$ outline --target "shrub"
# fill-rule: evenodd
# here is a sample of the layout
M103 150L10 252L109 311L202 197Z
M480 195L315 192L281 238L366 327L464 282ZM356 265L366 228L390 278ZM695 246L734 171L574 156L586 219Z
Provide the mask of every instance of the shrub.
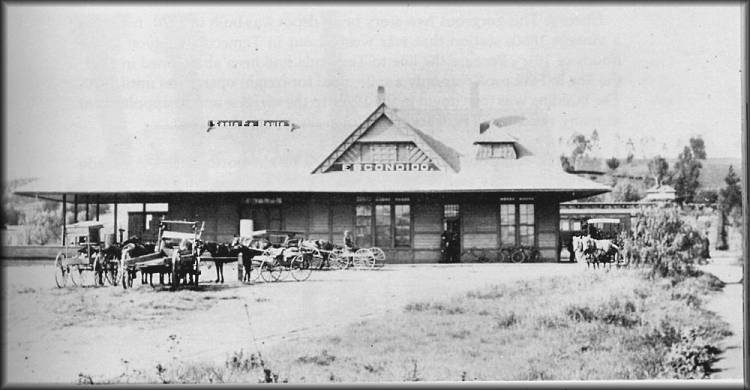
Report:
M701 275L695 266L699 259L703 245L702 235L698 230L685 221L677 207L670 206L642 210L636 218L633 234L624 234L622 239L627 257L637 256L640 263L644 263L650 266L649 278L653 278L657 276L673 278L677 280Z
M667 356L668 367L671 371L672 376L677 379L683 379L708 378L713 371L711 368L712 364L718 361L718 355L721 351L715 346L709 343L694 329L690 329L686 334L681 335L680 342L673 345Z

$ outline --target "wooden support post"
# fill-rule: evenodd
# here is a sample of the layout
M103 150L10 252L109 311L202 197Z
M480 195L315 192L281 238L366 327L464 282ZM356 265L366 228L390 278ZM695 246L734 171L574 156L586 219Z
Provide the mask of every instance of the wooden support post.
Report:
M78 222L78 199L76 194L74 194L74 220L73 218L74 223Z
M66 194L63 194L62 199L62 245L65 246L66 244L66 233L67 201Z
M90 205L87 197L86 206L85 217L87 221L91 218L89 218L89 213Z
M100 215L100 210L99 195L97 195L96 198L96 221L99 221Z
M146 216L146 205L145 201L142 205L142 229L141 238L146 232L147 223Z
M118 206L117 201L115 196L114 203L114 223L113 232L115 236L115 240L117 241L118 225Z

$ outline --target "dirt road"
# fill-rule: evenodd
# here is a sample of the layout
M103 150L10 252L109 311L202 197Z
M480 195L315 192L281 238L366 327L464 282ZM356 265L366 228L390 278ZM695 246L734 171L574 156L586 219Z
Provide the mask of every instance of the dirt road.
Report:
M711 376L716 379L743 379L743 337L744 333L743 324L743 286L741 282L743 270L738 260L742 253L714 251L710 263L702 267L706 271L714 274L727 284L722 292L714 296L706 303L706 307L720 315L730 325L733 335L727 338L721 346L724 351L719 362L714 367L721 370Z
M587 270L576 264L476 264L454 265L390 265L379 271L341 271L315 272L309 280L243 285L234 281L221 285L206 282L196 291L168 292L141 285L127 291L115 287L55 288L51 265L4 265L3 294L6 324L3 349L7 351L5 372L7 383L70 383L76 381L79 373L90 375L94 381L118 376L127 370L154 370L159 363L168 367L173 360L215 361L222 364L232 353L242 350L252 352L278 342L294 342L295 338L334 333L338 327L400 308L411 301L440 300L487 285L557 275L569 275L582 272L603 272ZM231 279L236 279L235 267L227 265L224 272ZM213 270L205 270L201 280L213 280ZM246 304L249 309L249 321L245 309Z

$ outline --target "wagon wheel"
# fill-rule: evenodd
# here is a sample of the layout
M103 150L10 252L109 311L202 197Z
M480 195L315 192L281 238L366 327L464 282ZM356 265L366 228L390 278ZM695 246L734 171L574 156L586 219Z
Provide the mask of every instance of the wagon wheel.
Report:
M259 279L262 262L258 261L251 261L251 265L250 269L249 274L246 278L251 282L255 282Z
M353 258L353 265L358 268L369 268L373 261L373 255L370 249L366 248L360 248L354 253Z
M260 275L262 279L266 282L273 282L278 281L281 277L283 270L283 268L274 263L270 263L265 261L262 261L260 269Z
M373 267L381 267L385 266L386 255L382 249L378 247L372 247L374 248L370 248L373 255L374 260L373 263Z
M58 288L64 287L68 278L69 270L66 259L65 255L62 253L58 253L54 262L55 276L55 281Z
M69 279L71 282L73 286L81 286L83 285L83 281L82 270L81 270L79 265L76 264L76 265L68 267Z
M310 277L312 270L310 262L306 260L304 255L298 254L291 259L290 272L293 278L298 281L302 281L306 280Z
M180 283L179 278L179 274L178 269L180 257L179 252L175 251L172 257L171 266L172 282L171 289L176 290Z
M344 252L343 248L335 248L329 253L328 262L330 268L335 269L346 269L348 266L348 259Z
M524 250L519 248L514 251L513 252L511 256L511 261L515 263L521 263L525 261L526 259L526 255Z

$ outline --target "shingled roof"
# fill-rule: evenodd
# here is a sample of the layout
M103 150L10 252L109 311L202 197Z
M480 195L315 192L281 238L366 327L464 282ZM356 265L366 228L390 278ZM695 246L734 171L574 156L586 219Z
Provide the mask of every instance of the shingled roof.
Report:
M474 141L481 139L476 127L452 125L457 149L411 124L387 105L381 104L348 136L334 136L343 133L322 127L306 126L301 119L301 128L293 132L276 128L223 127L210 132L197 126L184 137L171 144L155 143L139 139L124 147L130 148L122 156L137 154L130 161L116 155L93 174L90 165L64 176L40 178L18 189L17 194L58 199L64 194L76 194L108 203L117 195L119 199L180 193L352 193L489 192L558 193L561 199L573 199L611 191L609 187L564 172L557 161L532 153L522 153L517 160L497 159L477 160L474 154L466 152ZM353 172L327 171L321 168L335 160L336 153L362 136L375 121L384 115L410 134L432 159L444 162L444 170L423 172ZM527 125L526 132L534 131L533 125ZM481 135L489 138L491 131Z

